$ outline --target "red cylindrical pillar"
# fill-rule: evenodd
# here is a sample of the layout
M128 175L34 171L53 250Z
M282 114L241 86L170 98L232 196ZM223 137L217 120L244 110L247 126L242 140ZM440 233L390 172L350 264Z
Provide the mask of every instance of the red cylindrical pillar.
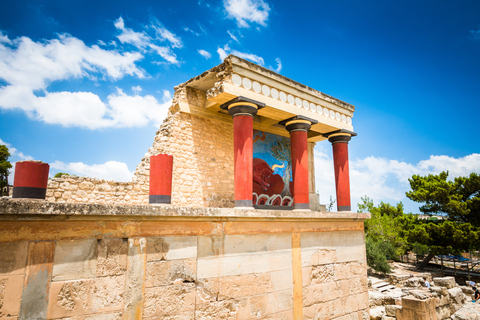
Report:
M253 203L252 199L253 195L253 118L257 113L258 109L265 107L265 104L245 97L239 96L222 105L221 108L227 111L233 118L234 157L235 206L235 208L253 208Z
M149 204L171 204L172 183L173 161L173 156L165 154L159 154L150 157L150 172L149 195Z
M348 142L352 137L349 135L338 135L329 138L329 140L332 144L334 165L335 179L336 188L337 210L340 211L351 211L350 191L349 176L348 151Z
M291 156L292 166L293 186L294 210L310 210L309 199L309 189L308 146L308 131L311 126L311 121L296 117L285 123L286 127L290 134Z
M19 198L45 199L48 181L49 167L48 163L44 163L40 161L20 161L15 163L15 173L12 198Z
M235 207L252 207L253 181L253 117L249 115L237 115L233 117L234 143L234 164L235 198Z
M293 193L294 201L294 209L309 209L309 193L308 156L307 135L307 131L295 131L290 133L291 149L291 155L293 176L294 194Z

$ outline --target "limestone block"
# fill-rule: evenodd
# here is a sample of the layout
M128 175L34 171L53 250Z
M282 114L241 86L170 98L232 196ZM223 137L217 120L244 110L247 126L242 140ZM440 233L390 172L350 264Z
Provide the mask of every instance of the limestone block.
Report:
M359 276L363 276L366 277L366 269L365 265L355 262L351 262L349 263L337 263L334 265L335 269L335 280L349 279L353 277Z
M195 308L195 285L192 283L187 283L176 285L159 287L145 288L145 295L144 310L143 314L145 317L154 316L170 316L190 311L193 315Z
M466 297L463 293L461 289L461 288L456 287L454 288L448 289L448 292L451 299L452 300L457 303L459 304L463 304L466 299Z
M106 238L98 241L97 248L98 252L97 257L97 267L96 274L97 276L118 275L126 273L127 265L128 241L121 239L114 239Z
M235 275L253 273L261 273L275 271L285 270L286 267L291 269L292 263L292 253L288 251L274 251L272 252L263 252L258 254L218 257L219 258L199 259L197 261L197 277L200 279Z
M167 236L165 237L153 237L147 238L147 261L171 260L178 259L197 258L197 236Z
M451 314L450 308L448 305L444 305L444 306L437 307L436 310L437 315L437 319L442 320L442 319L446 319L450 318Z
M375 320L382 320L383 316L386 315L385 307L381 306L379 307L377 307L370 309L370 319Z
M268 293L273 291L273 286L271 282L271 278L269 273L263 273L261 274L246 274L234 276L224 277L221 280L221 285L218 299L221 300L227 300L227 299L244 297Z
M95 278L92 284L91 290L91 311L95 313L102 313L106 312L119 311L123 310L124 305L125 285L125 274L120 276Z
M55 281L74 280L78 279L91 278L96 275L97 261L97 239L85 239L83 240L74 240L56 241L52 280Z
M397 310L402 308L401 306L395 305L388 305L386 306L385 307L385 311L386 315L392 317L396 317L396 314Z
M88 304L90 291L92 286L93 280L78 280L80 281L57 282L51 282L48 311L48 318L62 318L82 315L90 313Z
M13 275L15 274L20 275L24 275L27 256L27 252L28 242L0 242L0 276L7 275Z
M122 312L116 312L114 313L102 314L92 315L85 317L84 320L122 320Z
M210 303L206 303L197 305L195 309L195 320L209 320L213 319L212 315L216 315L213 317L217 320L231 320L241 318L237 316L239 309L242 303L239 301L234 299L229 300L219 301ZM246 305L246 301L242 304Z
M221 278L207 278L209 279L204 279L196 281L196 305L201 304L209 302L219 301L219 295L221 284Z
M0 276L0 318L7 315L16 316L19 314L20 308L20 303L22 295L23 288L24 278L23 274L19 275L17 274L13 274L9 276Z
M293 288L293 274L292 269L287 269L283 270L270 272L271 282L273 286L273 290L276 291L280 291Z
M340 286L335 282L327 283L315 285L308 286L303 288L303 305L307 306L320 303L340 298L341 294Z
M314 266L328 264L332 264L336 262L337 261L336 250L334 249L319 249L311 256L310 265Z
M80 183L78 187L80 188L78 189L86 190L90 190L94 189L94 184L92 182L86 181L84 181Z
M438 278L433 278L433 279L435 286L445 287L449 289L457 286L454 277L446 277L440 278L442 277L436 277Z
M324 283L331 282L335 280L335 266L332 264L328 265L321 265L314 267L311 269L310 278L308 282L307 281L308 285L313 284L319 284Z
M192 282L196 280L196 262L194 258L189 259L181 259L166 261L157 261L147 262L145 284L146 287L153 287L169 285L180 282Z
M436 298L436 305L437 307L442 306L449 304L450 304L450 295L441 295Z

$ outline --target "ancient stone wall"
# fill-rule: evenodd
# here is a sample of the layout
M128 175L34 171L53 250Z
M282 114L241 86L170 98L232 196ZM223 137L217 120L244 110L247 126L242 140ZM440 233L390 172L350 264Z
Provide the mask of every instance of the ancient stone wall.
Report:
M92 178L69 176L49 180L47 191L47 200L51 202L115 204L147 204L149 191L149 164L150 156L162 153L172 155L174 160L173 169L172 205L208 207L233 207L234 202L233 132L231 124L180 112L176 107L180 100L187 102L192 105L202 105L206 94L201 90L178 88L169 114L157 132L152 146L141 160L135 171L132 182L116 182Z
M363 222L368 214L277 211L240 211L232 209L136 206L109 206L82 204L54 204L43 201L0 200L0 319L11 317L21 319L214 319L318 319L319 314L328 318L351 319L368 319L368 299Z

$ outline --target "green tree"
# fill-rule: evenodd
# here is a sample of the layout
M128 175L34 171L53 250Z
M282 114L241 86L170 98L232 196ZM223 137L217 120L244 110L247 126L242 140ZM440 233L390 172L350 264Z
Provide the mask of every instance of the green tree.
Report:
M387 260L397 260L399 256L412 247L407 238L408 234L407 231L413 227L417 222L417 217L410 213L405 215L403 205L401 202L394 206L387 203L382 202L376 207L371 198L364 196L361 203L358 204L358 212L369 212L372 218L365 220L365 227L367 258L368 265L375 270L382 272L388 272L389 268Z
M10 154L8 148L4 145L0 145L0 196L4 196L2 195L8 196L9 192L8 180L8 176L12 167L11 163L7 160L10 156Z
M420 267L424 267L434 255L452 253L479 247L480 210L480 176L474 172L467 177L459 177L451 181L447 180L449 172L441 172L440 174L424 176L414 175L409 180L412 191L405 193L409 199L424 204L418 209L425 214L437 214L445 216L445 220L431 220L423 221L410 230L408 236L409 240L427 245L430 249L429 255L425 258Z
M59 172L55 174L54 177L55 178L60 178L64 175L69 176L69 174L67 173Z

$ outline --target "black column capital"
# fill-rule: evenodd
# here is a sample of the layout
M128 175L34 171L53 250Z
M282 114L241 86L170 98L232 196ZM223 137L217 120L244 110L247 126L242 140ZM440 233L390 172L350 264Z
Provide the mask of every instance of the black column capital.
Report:
M241 96L239 96L221 105L220 108L224 110L228 110L229 114L233 117L240 115L246 115L252 117L256 115L258 110L266 106L266 104L258 101Z
M285 126L287 131L292 132L299 131L303 131L307 132L311 129L311 125L318 123L318 121L304 116L298 115L285 120L279 121L279 125Z
M350 138L357 135L357 133L345 129L341 129L329 133L323 134L323 137L328 138L328 139L332 144L337 143L347 143L352 139Z

